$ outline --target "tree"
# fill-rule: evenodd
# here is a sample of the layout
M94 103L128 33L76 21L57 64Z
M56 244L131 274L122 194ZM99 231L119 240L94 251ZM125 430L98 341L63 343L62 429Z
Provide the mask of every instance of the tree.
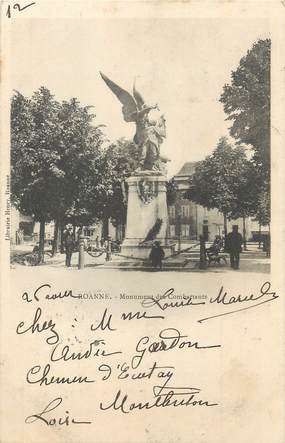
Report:
M106 195L101 191L104 172L101 167L103 135L100 128L92 125L93 115L89 113L90 107L81 107L76 98L61 104L55 100L48 89L42 87L29 99L17 92L12 98L11 111L11 154L12 178L11 182L12 200L15 206L24 213L34 216L35 221L40 221L40 234L39 259L43 262L45 222L55 219L57 227L70 216L70 212L83 211L93 218L100 213L100 205L92 205L93 200L103 203L101 197Z
M39 261L43 261L45 222L52 219L53 207L57 205L54 199L54 186L56 181L61 178L60 173L54 166L57 159L57 153L55 149L58 140L57 117L59 105L46 88L40 88L30 100L17 92L12 96L11 113L11 188L12 200L16 207L25 214L33 215L35 220L40 222Z
M260 204L256 210L257 218L266 224L270 222L270 75L271 53L271 43L270 39L258 40L241 60L237 69L231 73L231 85L225 84L220 100L224 106L224 110L228 116L227 120L234 121L230 130L230 134L240 143L248 144L253 150L252 162L255 168L254 174L256 181L259 185L256 189L256 202Z
M240 143L251 145L254 152L253 161L268 182L270 174L270 64L271 42L269 38L264 40L258 40L241 60L237 69L231 73L231 85L225 84L220 100L224 106L224 110L228 116L227 120L234 121L230 130L230 134Z
M178 186L174 179L175 178L171 178L166 184L166 190L167 202L167 206L169 206L173 205L179 196L179 191Z
M104 182L104 186L107 191L102 212L103 220L104 236L108 235L108 222L110 218L112 223L115 227L124 226L126 222L127 206L127 187L126 180L135 170L139 164L139 150L137 146L134 142L121 138L116 142L109 145L105 151L103 160L104 164L103 169L109 172L105 175Z
M270 200L267 190L263 190L259 195L257 202L257 210L255 216L255 218L261 226L265 226L270 225Z
M237 197L237 203L229 214L229 218L232 219L242 218L243 222L243 235L244 249L246 249L246 227L245 223L246 217L253 216L257 213L258 207L258 202L257 197L259 190L260 185L259 180L259 176L253 163L245 158L240 173L238 182L238 186L236 187Z
M224 228L225 236L227 233L227 218L232 218L236 216L241 207L243 199L241 193L244 183L244 177L243 172L247 163L245 151L243 147L239 146L233 148L228 141L226 137L222 137L219 141L217 146L211 155L207 156L204 161L199 162L191 179L189 190L186 192L185 197L209 209L218 209L224 216Z
M100 126L94 126L93 122L95 115L90 113L91 106L82 107L77 99L73 98L69 101L63 101L58 117L60 128L60 146L59 144L60 158L57 166L63 173L64 179L61 184L60 192L61 196L60 200L61 204L57 208L55 215L56 224L60 226L64 223L70 222L74 225L83 225L90 224L100 216L104 197L102 190L103 177L106 172L102 169L103 145L104 137Z

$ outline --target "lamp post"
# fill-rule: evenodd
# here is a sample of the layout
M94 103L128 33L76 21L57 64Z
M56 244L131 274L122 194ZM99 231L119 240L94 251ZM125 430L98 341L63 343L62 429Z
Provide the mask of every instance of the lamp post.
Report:
M79 239L79 255L78 268L79 270L84 269L84 236L80 236Z
M243 216L243 243L244 251L247 251L247 247L246 234L246 226L245 221L246 223L245 216Z
M206 251L205 243L205 239L203 235L200 235L200 257L199 268L204 270L207 268Z

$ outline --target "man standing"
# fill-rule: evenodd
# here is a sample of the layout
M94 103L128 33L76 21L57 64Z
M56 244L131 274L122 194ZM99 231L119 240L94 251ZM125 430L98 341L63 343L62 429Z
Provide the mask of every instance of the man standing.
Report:
M74 247L74 238L72 232L72 226L68 224L65 232L64 235L64 241L66 256L66 266L69 267L71 266L71 260L72 254Z
M164 258L165 254L163 249L160 245L160 243L159 241L155 241L152 247L150 254L150 258L152 265L153 268L157 269L158 266L161 271L162 269L162 259Z
M238 225L233 225L232 228L232 232L227 235L226 242L226 252L227 250L230 254L230 258L231 266L233 269L239 269L240 252L242 251L242 246L243 240L242 236L238 231Z

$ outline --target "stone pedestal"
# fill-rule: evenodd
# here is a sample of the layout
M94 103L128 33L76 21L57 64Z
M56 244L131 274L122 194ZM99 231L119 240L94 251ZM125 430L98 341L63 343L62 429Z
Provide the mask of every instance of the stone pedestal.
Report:
M127 179L128 187L128 199L127 216L126 237L122 245L121 254L130 257L144 259L149 257L150 252L153 241L159 240L165 252L165 256L170 256L174 249L174 245L168 245L167 238L168 214L166 196L166 177L160 173L152 171L143 171L132 176Z

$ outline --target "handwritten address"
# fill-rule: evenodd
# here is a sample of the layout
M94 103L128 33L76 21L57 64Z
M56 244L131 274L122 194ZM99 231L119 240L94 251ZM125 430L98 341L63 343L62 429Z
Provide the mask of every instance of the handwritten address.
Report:
M206 387L197 386L194 379L182 380L179 376L180 365L175 361L188 361L201 354L206 361L208 353L217 353L223 344L215 342L213 337L207 339L199 337L197 331L190 333L198 323L202 333L208 321L250 309L257 309L267 303L275 301L279 296L272 290L270 281L265 281L256 293L242 294L231 294L222 285L217 294L201 301L188 296L178 301L174 299L175 289L170 288L163 292L162 297L150 296L137 303L137 309L120 311L104 306L94 313L94 319L73 316L70 326L71 331L79 330L75 336L75 343L70 343L70 337L62 331L67 319L60 317L55 318L46 312L43 302L63 303L67 308L81 300L81 296L75 293L69 288L60 289L54 288L47 282L32 290L27 290L20 296L30 309L28 315L17 324L15 330L16 334L22 337L34 336L46 356L46 361L34 361L31 367L27 367L24 379L28 386L36 385L41 389L47 389L51 386L58 386L58 395L33 410L29 410L24 422L29 425L39 423L45 426L64 427L74 425L89 425L96 421L95 417L110 411L123 414L136 413L142 410L161 408L199 407L204 408L219 406L219 400L208 397ZM62 386L91 385L98 386L105 383L114 385L114 392L103 398L97 398L88 417L70 412L70 408L60 391ZM150 332L141 335L141 330L132 329L132 340L119 342L115 338L118 333L126 333L130 325L146 321ZM171 324L171 314L183 309L189 319L187 328ZM133 382L140 382L145 391L149 389L150 398L146 399L129 387ZM208 309L213 304L219 311L214 315L207 315Z

